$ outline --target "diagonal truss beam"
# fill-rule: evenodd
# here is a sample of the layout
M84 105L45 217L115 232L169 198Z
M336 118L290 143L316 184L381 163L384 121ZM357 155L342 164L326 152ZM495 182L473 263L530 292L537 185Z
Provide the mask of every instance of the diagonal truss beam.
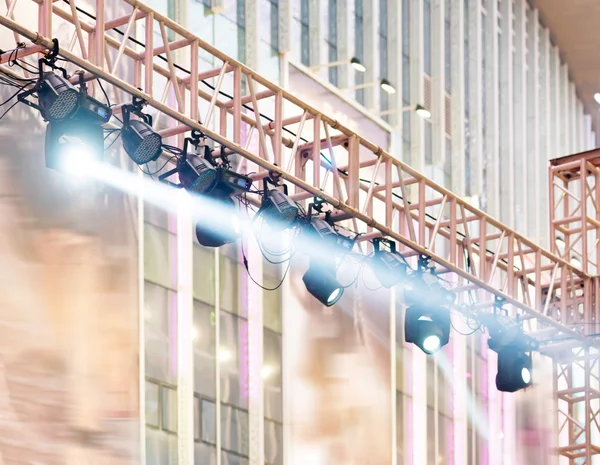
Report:
M19 52L22 57L41 53L40 48L52 48L52 30L67 31L72 46L60 49L60 55L69 62L69 71L84 70L88 79L96 77L107 84L107 90L124 101L134 96L144 99L163 123L172 123L162 135L179 138L190 129L197 129L239 158L237 165L246 172L254 171L256 181L274 172L293 186L292 197L300 203L318 195L334 207L334 216L363 234L362 239L386 236L399 242L405 256L429 255L447 279L457 285L457 291L464 294L476 291L479 310L492 307L497 298L504 300L511 312L526 321L526 328L532 335L543 334L546 340L560 335L582 340L595 331L566 302L581 301L589 310L585 318L595 317L592 297L590 276L514 231L395 158L384 150L200 39L174 22L136 0L117 0L118 10L130 13L106 21L85 11L86 5L76 0L66 2L47 0L12 0L38 9L39 34L22 25L32 22L0 15L0 25L31 41L31 45ZM95 8L106 13L103 0L97 0ZM5 55L0 56L0 67L9 58ZM242 145L242 133L246 134L248 140ZM199 115L207 115L202 123Z

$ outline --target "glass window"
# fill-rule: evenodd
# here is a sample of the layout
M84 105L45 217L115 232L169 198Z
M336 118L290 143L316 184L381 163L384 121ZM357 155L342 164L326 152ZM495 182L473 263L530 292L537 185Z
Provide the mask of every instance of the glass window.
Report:
M238 264L237 258L233 258L230 254L225 254L226 250L223 246L219 251L220 271L220 275L221 279L219 280L220 288L220 301L221 309L235 313L238 313L239 309L239 277L241 270ZM236 251L233 247L231 250Z
M337 0L328 0L328 36L327 40L328 50L328 59L330 63L338 60L337 19ZM329 69L329 80L333 85L337 85L338 81L338 66L331 66Z
M425 142L424 140L425 164L433 164L432 149L432 127L430 121L425 121L424 128L424 134Z
M430 76L431 76L431 5L430 0L424 0L423 7L423 31L424 35L423 39L424 49L424 72Z
M193 250L193 298L199 300L211 305L215 305L215 249L206 248L194 243Z
M309 0L301 0L301 17L300 21L301 25L301 62L306 66L310 66L310 51L309 28Z
M388 61L388 0L379 0L379 53L380 77L387 79L389 78ZM380 109L384 111L389 109L389 94L381 88L380 90ZM382 119L389 120L389 115L385 115Z
M176 268L174 265L176 262L176 237L163 229L146 223L144 226L145 239L144 244L144 274L146 279L170 289L175 289L176 285Z
M248 364L247 355L248 333L248 325L247 321L229 313L221 311L220 325L220 332L221 346L219 350L219 358L221 374L221 399L223 403L227 403L247 408L248 404Z
M194 445L194 464L211 465L216 465L216 447L212 446L199 442Z
M199 394L214 398L216 385L215 380L215 313L213 307L194 301L194 326L193 330L194 352L194 391Z
M154 427L159 429L159 385L155 383L146 381L145 386L145 405L146 425Z
M162 422L161 426L164 431L175 433L177 432L177 391L174 389L163 385L161 388L161 412Z
M264 416L272 420L282 421L282 404L281 361L281 335L267 329L263 331L263 370L262 375L264 386Z
M149 465L168 465L178 463L177 444L177 436L160 431L146 428L146 463Z
M241 455L248 456L249 452L249 425L248 414L246 411L227 405L221 405L221 429L222 449Z
M264 427L264 434L265 432L264 442L265 464L270 465L283 465L283 454L282 431L282 425L273 421L265 420Z
M248 459L229 452L223 451L221 455L221 461L222 465L248 465Z
M176 293L159 286L146 282L144 290L145 294L145 339L146 349L145 353L146 375L150 378L172 384L176 384L177 368L176 354L177 320L177 310Z
M364 55L364 23L363 0L355 0L355 56L364 64L365 60ZM356 85L364 83L364 73L355 70L355 81ZM365 96L364 89L358 89L356 92L356 100L363 105Z
M204 399L202 399L200 403L201 421L201 434L200 436L202 441L212 444L216 444L216 406L214 402Z
M445 88L448 93L452 92L451 91L452 73L451 62L451 0L445 0L445 17L444 38L445 68Z
M279 51L279 13L278 6L279 0L270 0L270 10L271 20L270 24L271 46L275 51Z
M451 187L452 171L452 162L451 143L451 139L445 138L445 147L444 170L444 178L445 186L443 187L449 188Z

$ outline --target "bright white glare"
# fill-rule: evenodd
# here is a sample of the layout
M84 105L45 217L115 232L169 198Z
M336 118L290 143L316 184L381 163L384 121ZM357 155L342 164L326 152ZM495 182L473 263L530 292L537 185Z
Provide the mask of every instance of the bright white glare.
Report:
M340 297L343 290L342 288L337 288L331 293L327 300L327 303L331 305L331 304L335 303L338 298Z
M418 318L418 321L428 321L432 322L432 318L429 316L423 315Z
M594 96L595 101L600 104L600 93L595 93Z
M417 108L416 112L418 115L419 116L425 119L428 119L432 117L431 112L424 108L420 107L418 108Z
M357 71L362 73L366 72L366 68L357 58L353 58L351 61L351 66Z
M219 361L224 362L228 361L232 359L232 355L231 351L226 348L221 347L218 352L218 355Z
M529 369L525 367L523 369L522 367L521 373L522 379L524 383L529 384L531 381L531 373Z
M502 431L499 435L500 439L504 439L504 434Z
M261 374L261 375L263 379L267 379L268 378L272 375L273 371L272 367L266 365L262 367Z
M580 260L577 257L573 256L570 260L570 264L574 267L580 269L581 269L582 265Z
M439 336L435 335L429 335L431 336L427 336L423 342L423 349L427 352L431 353L435 351L440 348L441 342Z
M198 332L197 328L193 327L192 328L192 339L195 340L198 338Z
M383 90L389 94L394 94L396 91L396 89L390 84L386 82L382 82L381 85L380 85Z
M98 163L95 158L90 152L90 149L83 144L71 143L67 143L61 150L61 169L68 174L79 177L89 176L93 171L95 167Z

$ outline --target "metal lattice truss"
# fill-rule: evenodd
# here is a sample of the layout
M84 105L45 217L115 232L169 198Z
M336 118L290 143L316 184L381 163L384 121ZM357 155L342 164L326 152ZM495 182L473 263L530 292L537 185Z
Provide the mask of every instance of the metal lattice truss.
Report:
M600 432L600 355L596 349L579 348L573 351L573 356L565 364L558 361L555 366L555 393L558 403L558 451L560 455L569 458L572 463L591 464L592 458L600 453L600 447L598 443Z
M280 88L147 6L134 0L115 0L108 9L103 0L91 5L78 0L56 1L6 0L7 10L0 18L0 24L13 31L15 39L27 43L17 56L35 58L53 46L51 39L58 36L61 44L60 56L66 60L68 71L84 70L88 79L95 77L103 81L118 115L119 105L129 102L132 96L145 99L155 115L155 125L165 136L181 143L184 133L192 128L201 131L218 144L239 156L238 170L257 173L252 177L257 180L275 172L290 185L294 199L302 203L318 195L334 207L337 219L363 235L360 239L371 239L382 235L400 242L402 253L408 256L427 254L466 302L466 292L474 296L479 311L490 310L499 297L513 314L523 318L525 329L542 340L566 338L581 340L595 331L596 285L590 276L522 236L432 181L343 125L308 105L292 93ZM6 65L11 53L0 55L0 67L11 72ZM106 18L108 11L119 12L117 17Z

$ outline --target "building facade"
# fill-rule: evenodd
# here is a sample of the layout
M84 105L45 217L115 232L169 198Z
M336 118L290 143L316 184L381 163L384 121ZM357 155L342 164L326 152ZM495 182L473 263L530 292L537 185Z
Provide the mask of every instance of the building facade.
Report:
M549 31L539 22L538 12L522 0L151 0L153 8L323 111L334 113L394 155L540 244L548 244L548 211L538 205L547 205L547 163L550 158L593 148L596 136ZM212 250L193 244L182 218L145 205L140 253L144 343L145 463L158 465L183 463L295 465L301 459L324 464L323 455L307 456L295 422L296 365L287 363L299 348L290 316L293 291L288 280L278 287L286 269L254 261L251 277L272 291L260 290L247 276L238 245ZM384 343L390 355L388 400L391 413L380 433L388 435L389 464L517 464L533 459L552 464L547 441L532 446L521 438L537 428L540 437L552 438L552 430L537 425L519 428L527 409L519 408L545 389L515 396L497 392L494 385L496 362L481 333L454 336L449 346L436 357L428 357L404 343L401 324ZM194 297L191 340L180 335L190 327L180 319L179 297L191 291ZM260 401L252 401L249 371L260 370ZM182 367L193 368L193 404L183 380ZM248 359L249 344L263 346L260 361ZM347 61L354 56L366 67L365 73L354 70ZM413 111L417 104L432 113L426 120ZM394 313L397 299L386 296L385 307ZM391 94L379 86L383 78L396 90ZM193 361L183 359L192 348ZM336 439L346 445L352 438ZM544 404L530 408L544 411Z

